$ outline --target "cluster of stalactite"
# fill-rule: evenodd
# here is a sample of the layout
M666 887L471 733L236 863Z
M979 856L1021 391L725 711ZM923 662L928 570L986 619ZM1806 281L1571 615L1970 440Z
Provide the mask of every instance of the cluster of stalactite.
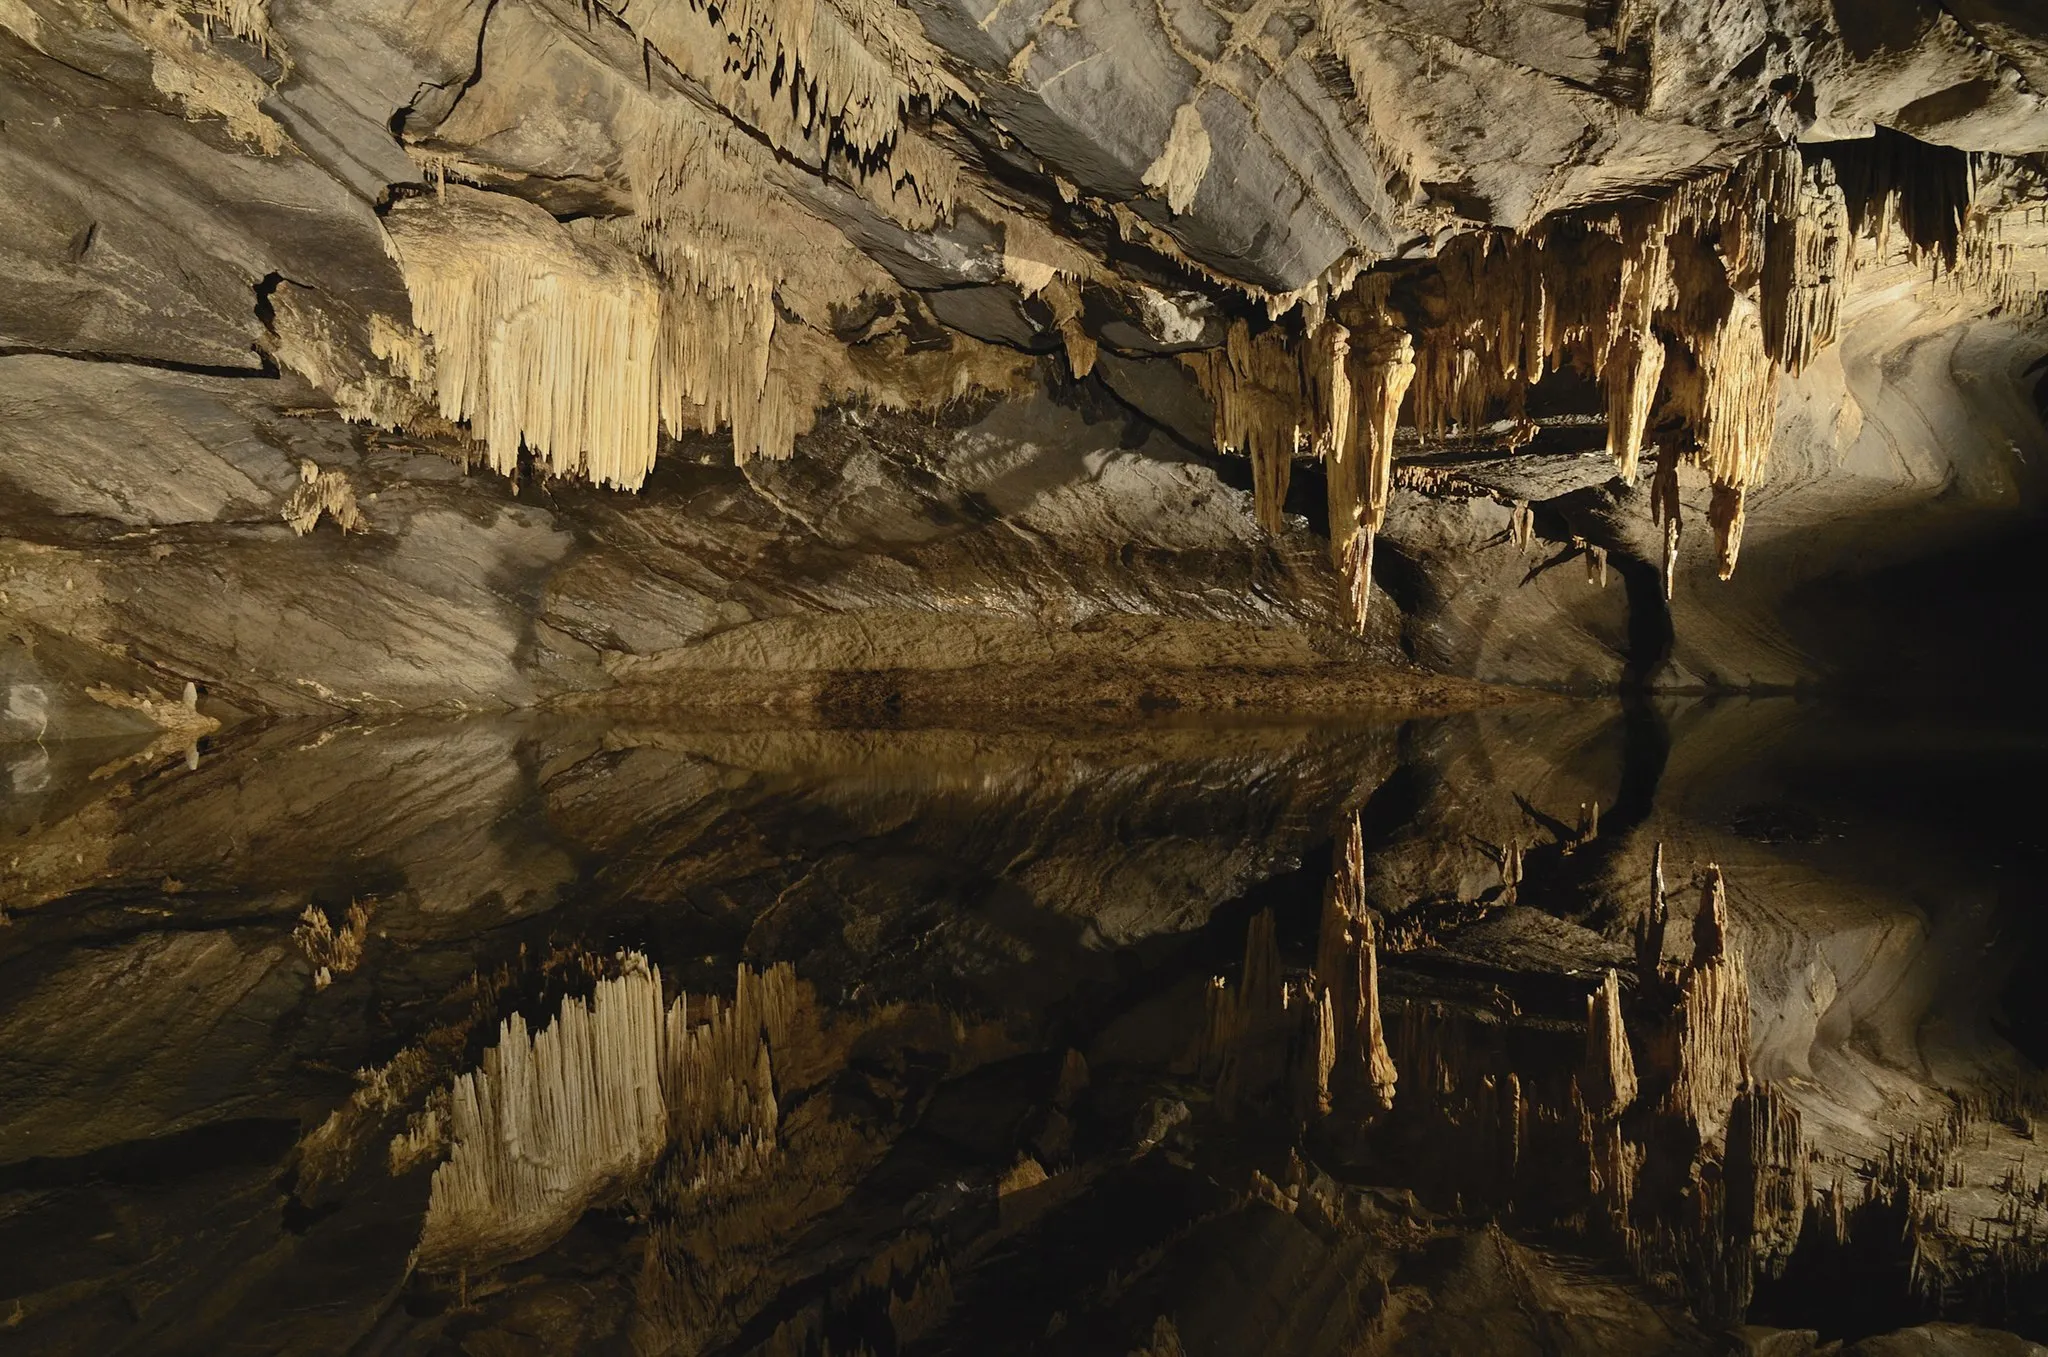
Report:
M1215 441L1220 449L1249 456L1253 469L1255 513L1269 532L1280 532L1293 459L1304 452L1323 462L1327 471L1330 553L1344 580L1348 621L1362 631L1367 619L1373 548L1391 499L1394 437L1398 415L1417 373L1414 343L1398 316L1387 308L1384 278L1349 295L1346 305L1321 319L1298 345L1277 325L1253 334L1242 320L1232 326L1222 351L1187 355L1184 359L1213 403Z
M1690 464L1706 474L1718 571L1728 579L1739 561L1748 492L1768 471L1781 374L1796 375L1837 338L1845 288L1857 266L1891 257L1895 234L1913 259L1970 282L1995 305L2032 294L2012 281L2014 249L1995 235L2004 217L1974 211L1971 158L1891 134L1814 151L1782 144L1679 186L1662 197L1555 221L1522 235L1487 230L1452 238L1425 268L1383 267L1358 276L1347 291L1299 322L1234 328L1223 351L1183 356L1212 402L1217 447L1251 457L1259 522L1278 531L1293 457L1313 457L1329 464L1332 553L1341 568L1362 531L1365 561L1382 519L1396 422L1412 426L1425 441L1491 427L1510 446L1527 440L1526 395L1550 373L1572 367L1603 387L1610 450L1622 481L1635 485L1645 453L1656 450L1650 508L1664 531L1667 592L1681 539L1680 466Z
M782 1042L803 999L787 965L760 972L740 966L732 1002L681 995L664 1006L661 973L637 953L620 956L617 974L598 982L590 999L570 998L549 1025L531 1033L520 1014L507 1018L478 1071L460 1076L427 1115L428 1133L408 1131L411 1140L445 1137L449 1155L433 1174L426 1220L415 1258L424 1267L444 1269L496 1263L529 1254L551 1242L590 1206L643 1180L665 1153L687 1178L726 1179L757 1173L774 1154L779 1120L771 1051Z
M993 223L1017 218L965 179L961 160L919 123L938 100L975 101L947 71L911 12L887 0L819 0L801 5L708 6L687 0L619 0L601 7L641 40L648 65L644 87L626 87L611 127L630 214L548 233L509 207L448 186L448 177L489 173L429 138L408 146L437 190L433 203L402 202L391 235L430 355L401 369L487 445L492 467L510 472L523 445L546 471L634 490L645 480L657 436L730 428L737 460L786 458L823 408L856 400L896 409L934 407L977 391L1011 389L1023 361L958 334L943 349L905 341L900 286L873 260L781 185L787 161L850 186L906 230L927 231L965 201ZM1047 294L1079 372L1093 359L1070 266ZM865 327L857 353L833 331L840 317L878 308L885 322ZM683 91L709 91L710 108Z

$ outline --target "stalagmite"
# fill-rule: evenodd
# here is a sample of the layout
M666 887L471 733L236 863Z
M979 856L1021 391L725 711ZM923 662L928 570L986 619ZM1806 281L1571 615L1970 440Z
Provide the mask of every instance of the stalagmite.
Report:
M601 484L637 489L654 463L659 410L656 368L662 316L661 290L638 259L620 247L562 226L540 208L513 198L453 186L445 199L411 199L395 204L385 223L413 301L416 323L433 340L434 374L440 413L450 420L470 423L495 471L513 473L523 443L552 475L584 475Z
M1637 1090L1636 1072L1622 1015L1620 982L1617 972L1609 968L1598 991L1588 996L1586 1049L1578 1083L1587 1109L1599 1118L1615 1117L1635 1099Z

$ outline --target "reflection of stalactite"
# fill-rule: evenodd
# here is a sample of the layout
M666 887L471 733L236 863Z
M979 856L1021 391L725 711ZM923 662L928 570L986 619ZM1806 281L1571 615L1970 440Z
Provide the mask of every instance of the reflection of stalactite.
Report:
M1637 976L1643 985L1656 981L1662 966L1668 917L1668 908L1663 865L1664 853L1663 844L1659 841L1654 849L1651 879L1651 897L1647 909L1637 920L1634 936L1634 950Z
M1268 1084L1276 1072L1260 1059L1258 1050L1283 1032L1287 999L1272 913L1263 909L1249 921L1239 983L1233 990L1219 983L1211 986L1201 1067L1215 1070L1217 1104L1227 1112Z
M555 1021L531 1035L519 1014L507 1019L480 1071L457 1078L449 1098L450 1158L435 1171L418 1258L427 1267L519 1256L549 1242L598 1198L651 1167L667 1139L667 1116L661 1094L662 1010L659 978L641 959L621 976L600 982L590 1001L567 1000Z
M1616 1116L1636 1098L1637 1078L1622 1013L1619 975L1609 968L1599 989L1587 999L1586 1054L1579 1077L1584 1104L1596 1117L1609 1118Z
M1748 1072L1750 1023L1747 977L1742 954L1727 942L1725 892L1718 867L1710 867L1700 912L1695 918L1693 959L1681 978L1676 1026L1675 1068L1665 1105L1706 1129L1717 1127Z
M1743 1289L1736 1308L1747 1308L1747 1281L1759 1271L1774 1277L1781 1274L1796 1244L1810 1194L1807 1158L1798 1110L1770 1084L1756 1083L1738 1093L1730 1110L1724 1157L1724 1228L1732 1251L1739 1257Z
M1376 939L1371 915L1367 913L1361 921L1362 936L1357 951L1359 970L1359 1007L1355 1043L1364 1089L1370 1091L1376 1110L1384 1111L1392 1107L1398 1078L1397 1069L1387 1045L1383 1026L1379 994Z
M417 1258L424 1267L449 1267L523 1256L551 1241L595 1201L632 1184L670 1147L689 1178L721 1180L756 1172L773 1152L779 1123L769 1049L786 1034L798 1001L795 974L785 965L758 973L741 966L733 1002L680 996L664 1010L660 973L638 954L625 954L619 976L599 982L590 1000L569 999L553 1023L531 1034L519 1014L506 1020L480 1071L458 1078L447 1098L450 1158L436 1170Z

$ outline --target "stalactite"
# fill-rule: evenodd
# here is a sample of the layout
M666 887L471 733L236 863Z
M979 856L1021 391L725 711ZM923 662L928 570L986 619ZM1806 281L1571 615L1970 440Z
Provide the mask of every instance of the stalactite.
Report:
M326 989L335 975L352 972L360 964L371 912L370 905L360 901L352 901L339 928L335 927L325 911L316 905L310 905L302 912L300 925L294 929L293 938L312 966L315 989Z
M1615 458L1622 481L1628 485L1636 484L1639 460L1665 362L1665 350L1662 340L1647 331L1632 330L1618 342L1608 358L1607 381L1608 453Z
M809 427L815 408L798 383L777 380L772 355L781 310L817 329L869 296L895 291L893 280L845 238L772 187L773 155L739 128L680 99L629 105L619 122L624 168L636 211L611 229L613 236L652 260L663 281L659 363L662 423L674 434L732 426L737 460L787 458L797 430Z
M1789 151L1793 167L1784 172L1793 177L1792 211L1774 218L1768 227L1760 287L1766 347L1774 360L1790 375L1797 375L1818 352L1835 341L1842 295L1848 279L1851 230L1847 206L1829 164L1823 160L1810 169L1799 167L1798 151Z
M1352 542L1366 513L1367 490L1358 452L1359 422L1354 412L1354 385L1350 359L1351 331L1335 321L1327 320L1312 331L1304 364L1304 381L1311 408L1314 448L1325 464L1330 545L1333 564L1345 572L1350 561Z
M1088 376L1095 364L1098 348L1097 341L1087 334L1082 322L1083 308L1079 288L1073 281L1063 276L1055 276L1043 289L1042 294L1052 313L1056 329L1060 335L1071 373L1077 380Z
M1515 500L1511 509L1509 535L1518 552L1526 554L1533 541L1534 533L1534 517L1532 507L1524 500Z
M1588 996L1586 1050L1578 1081L1586 1107L1596 1118L1614 1118L1636 1098L1637 1077L1621 1009L1621 993L1618 972L1608 969L1597 992Z
M1745 491L1760 478L1769 454L1777 407L1777 372L1765 347L1758 309L1739 295L1733 298L1728 314L1705 343L1701 355L1704 379L1699 449L1716 489L1709 519L1715 531L1723 580L1732 577L1740 549Z
M1294 455L1302 436L1301 415L1304 407L1300 367L1283 331L1273 326L1254 336L1242 320L1233 323L1222 351L1183 355L1183 360L1199 381L1214 407L1214 440L1219 450L1247 455L1252 462L1256 513L1262 527L1275 535L1284 529L1284 504Z
M1971 170L1968 152L1927 143L1880 126L1870 138L1830 144L1825 151L1844 197L1851 230L1855 236L1879 238L1895 223L1901 231L1914 258L1934 257L1953 267L1971 196Z
M1609 575L1608 551L1603 547L1589 545L1586 549L1586 562L1588 582L1603 590L1607 587Z
M618 246L566 229L537 206L456 186L444 199L410 199L396 204L385 222L413 301L416 323L433 340L436 392L442 416L469 425L487 449L494 470L514 473L523 442L552 474L581 474L603 484L636 489L653 465L658 421L657 343L661 329L661 291L636 257Z
M757 130L775 148L815 164L834 143L843 143L865 161L888 149L912 106L954 98L973 106L975 95L949 74L942 58L910 11L891 0L815 0L791 5L762 0L712 6L692 0L599 0L680 72L706 90L714 102Z
M1057 279L1081 280L1092 275L1095 267L1092 257L1071 242L1058 235L1037 219L1025 213L1001 213L1004 239L1002 265L1005 277L1019 288L1026 297L1037 296Z
M309 459L302 459L299 464L301 482L287 499L281 511L282 516L299 536L311 533L323 516L330 516L343 534L369 531L369 525L359 509L352 485L345 471L337 468L323 469Z
M1351 355L1355 370L1354 384L1362 394L1361 411L1364 420L1365 470L1364 524L1376 534L1383 526L1391 493L1394 437L1399 410L1416 374L1413 342L1407 333L1389 328L1378 333Z
M150 55L152 84L194 118L220 117L234 137L267 156L281 155L290 142L283 126L262 107L273 92L270 83L215 45L210 30L216 22L284 62L283 53L272 43L265 0L204 0L195 4L180 4L165 0L107 0L107 10L132 31Z

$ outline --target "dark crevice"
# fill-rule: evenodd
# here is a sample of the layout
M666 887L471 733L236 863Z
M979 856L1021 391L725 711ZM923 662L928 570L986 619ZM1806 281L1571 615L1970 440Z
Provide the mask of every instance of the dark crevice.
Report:
M141 367L200 376L245 379L275 379L280 373L268 356L252 346L251 351L258 361L256 366L247 368L223 365L193 363L142 355L130 355L91 350L70 350L37 346L0 345L0 358L20 356L45 356L79 361Z

